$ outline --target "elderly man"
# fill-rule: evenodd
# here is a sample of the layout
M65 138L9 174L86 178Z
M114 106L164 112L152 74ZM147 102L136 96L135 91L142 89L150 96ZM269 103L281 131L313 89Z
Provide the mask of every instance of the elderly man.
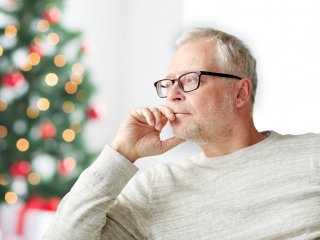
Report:
M166 99L166 105L155 108L140 108L128 114L112 143L106 146L96 161L84 171L72 189L64 198L53 221L44 238L52 240L91 239L225 239L317 239L320 235L320 136L316 134L294 135L281 135L273 131L259 132L254 126L252 111L257 83L256 62L247 47L236 37L213 29L192 29L177 40L177 47L170 64L166 78L155 82L158 95ZM137 168L133 163L141 157L162 154L184 141L193 141L199 144L202 150L201 154L182 161L158 164L154 167L136 175ZM169 121L175 137L161 141L159 136L163 127Z

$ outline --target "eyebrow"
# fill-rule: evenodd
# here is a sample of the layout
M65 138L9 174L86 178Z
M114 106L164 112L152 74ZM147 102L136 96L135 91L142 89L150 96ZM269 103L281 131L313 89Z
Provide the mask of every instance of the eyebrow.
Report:
M176 74L169 74L164 77L167 79L175 79L184 74L190 72L195 72L199 70L190 71L188 70L184 71L180 71Z

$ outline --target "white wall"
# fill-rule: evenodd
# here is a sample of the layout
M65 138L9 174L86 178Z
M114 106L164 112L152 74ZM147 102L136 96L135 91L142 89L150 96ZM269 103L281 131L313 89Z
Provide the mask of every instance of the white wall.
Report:
M320 51L320 31L317 23L320 22L320 4L314 0L299 1L295 0L270 0L266 1L236 0L213 1L209 0L165 0L159 1L141 0L123 1L111 0L101 1L67 0L65 20L69 25L84 30L86 38L91 45L91 51L87 57L87 62L98 90L94 102L106 108L106 117L102 121L89 123L87 134L91 148L100 149L113 138L121 120L129 110L142 106L157 106L163 102L157 98L153 85L154 81L164 76L171 53L174 40L182 30L192 26L210 26L224 30L239 37L250 46L258 61L259 83L254 116L259 130L273 129L283 133L299 133L311 131L320 132L320 77L318 72ZM144 169L158 161L180 159L197 152L198 148L194 144L185 143L163 155L139 160L136 165ZM166 127L164 136L170 136L170 129Z
M254 114L257 126L260 130L273 129L283 133L289 133L320 132L320 76L319 72L320 60L320 29L319 25L320 19L320 2L313 0L271 0L265 1L237 0L212 1L208 0L186 0L184 4L184 18L183 23L185 27L198 26L212 26L236 35L249 45L257 59L258 63L259 82L255 109Z

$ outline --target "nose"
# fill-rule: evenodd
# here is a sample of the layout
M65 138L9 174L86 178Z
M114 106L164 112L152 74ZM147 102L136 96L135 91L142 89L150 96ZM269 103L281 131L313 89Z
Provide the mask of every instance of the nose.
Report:
M180 101L184 100L185 96L184 97L184 93L179 86L177 81L176 80L170 89L168 89L167 96L167 101Z

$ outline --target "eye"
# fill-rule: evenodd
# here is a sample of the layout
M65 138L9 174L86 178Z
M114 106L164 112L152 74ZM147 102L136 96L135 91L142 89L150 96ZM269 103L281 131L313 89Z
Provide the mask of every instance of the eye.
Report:
M161 88L170 88L172 86L172 82L170 81L162 81L161 84Z
M184 82L184 84L191 85L196 84L198 81L198 75L194 73L190 73L190 74L185 75Z
M197 81L197 78L195 77L196 76L188 75L186 79L186 83L189 83L187 84L192 83L193 83Z

